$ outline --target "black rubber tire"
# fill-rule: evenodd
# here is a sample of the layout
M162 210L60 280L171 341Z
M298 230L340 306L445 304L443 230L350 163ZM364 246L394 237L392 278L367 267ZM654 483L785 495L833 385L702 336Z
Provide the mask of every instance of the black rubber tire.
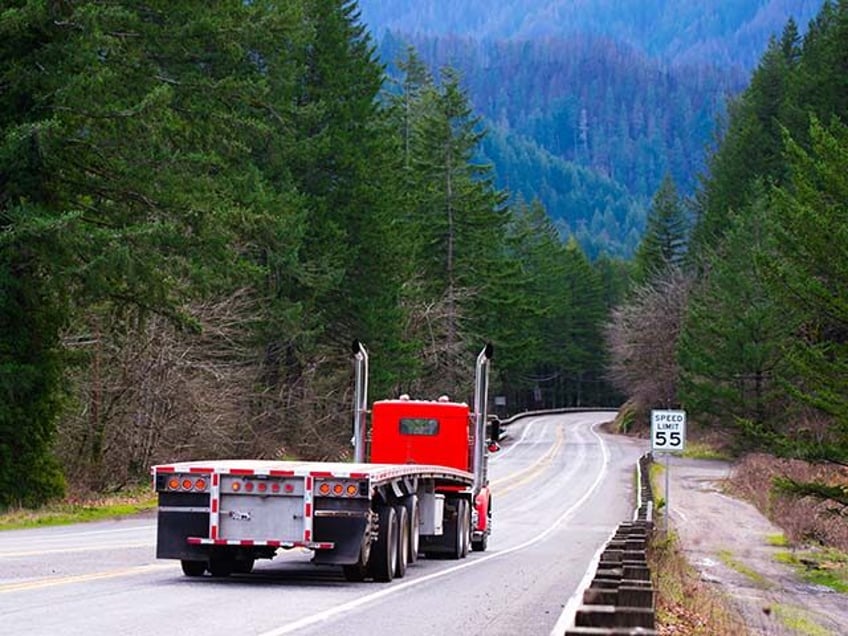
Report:
M456 499L454 503L455 511L455 517L452 530L454 531L450 539L450 546L449 558L457 560L462 558L466 555L467 538L466 540L467 530L467 526L464 521L467 512L465 499Z
M366 567L360 563L343 565L343 572L345 580L349 582L361 582L365 580L367 572Z
M201 576L206 572L207 566L206 561L181 560L181 565L184 575L190 577L197 577Z
M225 556L223 557L212 557L208 565L208 570L213 577L228 577L235 571L235 562L230 556Z
M397 535L397 554L395 572L395 578L402 578L406 575L407 566L409 562L410 540L410 530L409 519L407 509L403 503L395 506L398 530Z
M404 500L408 514L410 530L409 553L409 563L413 564L417 562L420 548L420 512L417 495L411 495Z
M387 505L381 507L378 511L379 518L378 537L372 546L368 566L368 572L375 581L388 582L393 580L397 564L397 516L394 506Z
M234 573L243 574L250 574L253 570L255 563L255 558L246 558L244 559L239 559L234 562L233 571Z

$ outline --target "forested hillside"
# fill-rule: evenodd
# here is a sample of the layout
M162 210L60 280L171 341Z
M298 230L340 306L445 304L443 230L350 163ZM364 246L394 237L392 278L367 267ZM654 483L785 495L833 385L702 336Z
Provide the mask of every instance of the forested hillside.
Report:
M539 198L566 237L574 233L592 258L601 252L631 256L644 229L649 202L665 175L670 174L685 195L693 193L715 139L727 100L745 86L751 66L792 15L803 29L822 1L797 3L750 1L707 11L701 4L682 2L572 2L528 1L492 7L490 3L469 2L450 5L428 2L377 3L362 1L363 18L380 38L380 56L390 67L412 44L433 72L446 65L459 69L476 110L484 116L484 125L492 132L481 157L493 163L497 185L530 200Z
M575 240L564 243L544 209L530 201L507 204L488 167L476 161L484 136L460 77L447 70L436 82L414 53L402 61L399 85L386 84L372 42L348 0L292 0L282 3L131 2L21 0L6 3L0 15L0 459L0 506L40 503L65 491L110 490L147 478L150 464L205 456L342 458L350 454L350 341L360 339L372 354L372 396L471 397L474 355L485 341L495 344L493 391L504 396L510 409L619 402L605 379L601 329L609 307L620 299L627 268L606 258L592 264Z
M827 3L803 39L792 22L765 52L746 91L731 105L727 133L709 162L709 178L697 189L697 221L691 234L681 230L681 213L659 191L640 255L641 284L614 313L607 334L613 378L631 398L625 418L643 418L646 410L656 404L683 406L699 426L730 434L735 450L758 450L845 467L848 463L848 169L848 85L844 71L848 62L848 2ZM843 472L824 482L807 484L783 480L780 488L829 500L821 514L848 515L848 495Z
M362 19L380 39L386 29L404 34L432 36L461 35L478 40L536 40L591 35L600 36L629 46L659 60L675 64L702 64L750 69L756 65L770 37L780 32L788 17L792 16L800 24L805 25L819 12L824 0L740 0L719 5L708 5L692 0L581 0L522 0L494 4L485 0L466 0L449 4L438 0L361 0Z

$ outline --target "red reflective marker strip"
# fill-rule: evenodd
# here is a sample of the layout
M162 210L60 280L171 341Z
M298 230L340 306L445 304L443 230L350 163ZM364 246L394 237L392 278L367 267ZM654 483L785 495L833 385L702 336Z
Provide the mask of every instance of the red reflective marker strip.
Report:
M295 474L293 470L271 470L269 474L272 476L285 477L291 477Z
M170 473L175 472L175 467L173 466L157 466L156 469L156 473Z
M367 477L367 473L351 473L350 476L351 479L363 479Z
M306 503L305 506L305 516L307 517L311 517L312 515L312 504L310 503Z
M189 470L190 473L198 473L211 474L214 469L210 467L190 467Z
M217 525L212 525L210 531L210 538L214 540L218 538L218 529Z
M216 499L212 499L211 504L211 512L213 513L217 513L218 511L218 500Z
M326 478L327 477L333 477L333 473L328 471L311 471L310 474L311 477L322 478L322 477Z
M227 471L233 475L252 475L256 472L252 469L238 469L234 468Z

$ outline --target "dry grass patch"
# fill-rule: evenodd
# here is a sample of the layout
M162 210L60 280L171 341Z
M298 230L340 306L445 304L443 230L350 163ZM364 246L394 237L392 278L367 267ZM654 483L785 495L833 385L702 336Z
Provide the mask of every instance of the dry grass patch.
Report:
M831 465L812 464L798 460L779 459L765 454L749 454L738 463L728 483L728 488L731 493L751 502L774 523L783 530L791 544L811 543L825 545L848 553L848 509L838 507L834 502L822 502L810 497L796 498L775 491L772 485L777 478L787 478L801 482L817 481L829 485L848 484L848 468Z
M661 538L657 535L652 543L649 558L653 581L657 594L656 612L657 632L663 636L681 635L690 636L714 636L718 634L732 634L741 636L749 632L741 619L733 610L728 599L701 580L698 571L688 563L678 546L676 537L673 533L667 538Z

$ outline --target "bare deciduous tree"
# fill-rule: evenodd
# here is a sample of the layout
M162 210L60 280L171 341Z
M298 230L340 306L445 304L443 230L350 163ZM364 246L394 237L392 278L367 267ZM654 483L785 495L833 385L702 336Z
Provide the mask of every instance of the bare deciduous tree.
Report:
M680 371L676 359L676 346L690 284L680 269L672 268L648 284L638 287L624 304L613 310L604 332L610 357L607 376L616 387L627 395L639 411L652 407L671 407L677 405L677 388Z

